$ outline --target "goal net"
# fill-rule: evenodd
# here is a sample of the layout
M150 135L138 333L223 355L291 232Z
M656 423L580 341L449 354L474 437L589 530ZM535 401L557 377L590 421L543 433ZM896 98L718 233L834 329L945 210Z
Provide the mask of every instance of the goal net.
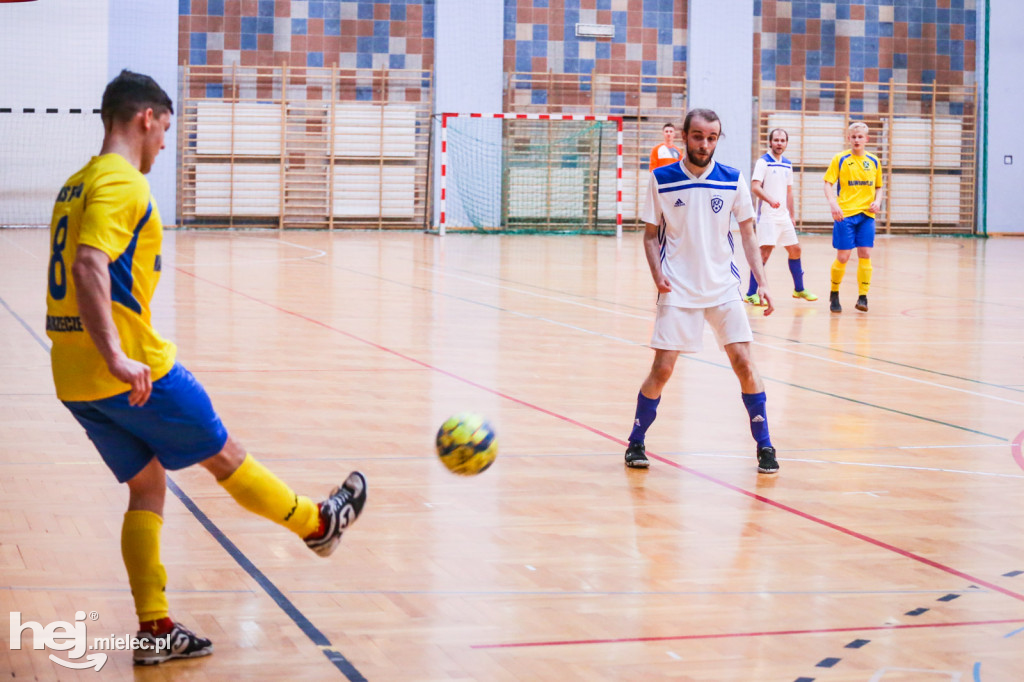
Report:
M622 122L620 117L576 115L499 113L493 114L470 114L442 113L439 233L444 234L447 229L468 229L511 232L621 233Z

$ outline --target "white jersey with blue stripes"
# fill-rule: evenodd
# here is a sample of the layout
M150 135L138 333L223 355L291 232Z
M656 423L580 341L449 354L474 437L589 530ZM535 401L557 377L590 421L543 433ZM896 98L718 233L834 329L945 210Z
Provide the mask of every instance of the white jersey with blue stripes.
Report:
M793 183L792 163L784 156L776 159L769 151L756 161L752 175L752 181L760 181L764 192L769 196L780 203L779 208L773 209L768 203L758 200L757 213L759 218L763 215L785 218L789 217L788 212L787 199L788 189Z
M740 298L738 287L741 277L734 261L735 244L731 229L730 215L741 221L752 219L754 215L749 188L741 172L737 169L712 161L700 176L691 175L682 162L658 168L651 173L647 195L640 217L645 222L658 227L662 271L667 278L672 290L659 296L658 304L690 308L714 307Z

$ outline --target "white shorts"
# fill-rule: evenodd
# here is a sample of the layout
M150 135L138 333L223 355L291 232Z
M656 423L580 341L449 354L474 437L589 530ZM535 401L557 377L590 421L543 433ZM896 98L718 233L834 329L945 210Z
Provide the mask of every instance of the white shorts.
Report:
M763 210L757 221L756 232L759 246L795 246L798 242L793 223L788 213L774 216Z
M705 319L713 330L720 349L732 343L753 341L752 332L744 305L739 299L709 308L685 308L659 304L650 346L655 349L679 351L685 353L696 353L703 350L703 335Z

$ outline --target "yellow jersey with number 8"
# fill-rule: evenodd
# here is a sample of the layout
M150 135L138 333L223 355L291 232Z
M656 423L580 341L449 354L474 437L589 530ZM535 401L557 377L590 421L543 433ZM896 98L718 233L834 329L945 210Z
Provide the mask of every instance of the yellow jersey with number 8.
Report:
M65 183L56 200L50 230L50 252L47 277L47 334L52 341L51 362L57 397L63 401L88 401L102 399L128 391L131 387L110 375L105 361L84 327L80 316L72 268L78 247L84 245L98 249L110 257L111 311L126 356L150 366L152 382L162 377L174 366L176 346L162 337L152 328L150 304L161 272L162 224L146 178L123 157L117 154L95 156Z

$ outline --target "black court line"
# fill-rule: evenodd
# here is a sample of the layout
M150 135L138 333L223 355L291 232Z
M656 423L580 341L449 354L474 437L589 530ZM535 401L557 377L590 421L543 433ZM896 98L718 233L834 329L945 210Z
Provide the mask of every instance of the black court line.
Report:
M283 593L205 514L195 503L169 476L166 485L200 523L228 553L291 619L312 642L317 645L332 664L351 682L367 682L365 678L343 654L334 647L330 641ZM50 348L34 331L1 297L0 304L21 324L46 352L50 353Z
M10 313L12 317L22 325L26 330L47 353L51 352L49 344L40 337L31 326L10 307L2 297L0 297L0 304Z
M874 356L839 349L831 346L806 342L760 331L752 330L754 335L790 342L803 347L816 348L866 359L967 382L1018 392L1024 392L1024 385L1018 388L1014 385L998 384L952 374L904 363L888 360ZM573 298L600 303L628 310L647 313L653 315L653 310L626 303L533 284L495 275L447 265L440 271L445 272L449 270L502 283L506 283ZM989 305L1008 305L1000 302L969 299L956 299ZM423 268L437 267L413 257L412 262ZM1009 306L1016 308L1021 306Z
M800 340L758 331L753 331L755 335L789 342L803 347L821 349L830 352L842 354L909 369L921 372L981 385L1017 392L1024 392L1024 388L1017 388L1012 385L993 383L921 367L914 365L885 359L870 355L844 350L831 346L800 341Z
M228 553L256 582L292 620L313 643L320 647L326 657L352 682L367 682L365 678L341 652L334 648L330 641L276 586L198 507L191 498L168 477L167 482L168 487L173 493Z
M338 270L346 271L362 276L447 298L532 320L541 321L609 339L631 343L627 340L600 333L575 325L567 324L551 318L543 317L445 292L421 285L411 284L379 275L365 272L346 266L312 260L307 262ZM767 382L783 385L848 402L976 434L1004 442L1010 442L1009 438L993 434L952 423L860 400L850 397L774 378L762 373L762 379ZM729 365L687 355L683 355L682 360L696 362L732 371ZM181 268L188 267L195 268L195 264L187 266L177 266L180 271L200 279L195 273ZM228 287L211 282L210 283L234 291ZM638 347L647 347L642 344L634 343Z

